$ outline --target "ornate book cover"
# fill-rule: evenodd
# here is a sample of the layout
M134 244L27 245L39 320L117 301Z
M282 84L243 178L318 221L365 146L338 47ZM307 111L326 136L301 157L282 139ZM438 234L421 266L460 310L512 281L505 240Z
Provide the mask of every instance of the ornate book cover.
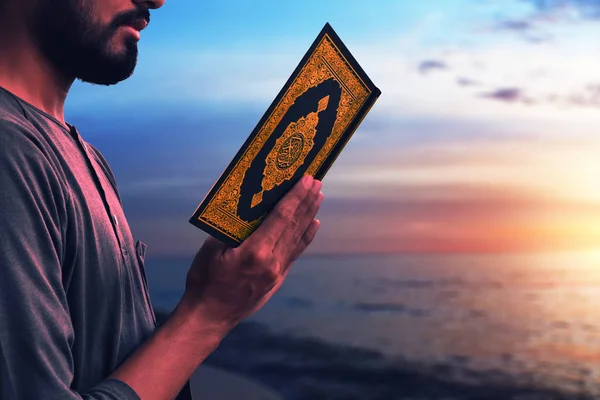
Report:
M191 217L191 223L231 246L237 246L257 228L266 215L303 175L310 174L321 181L381 93L374 85L329 24L326 24L278 95L234 158Z

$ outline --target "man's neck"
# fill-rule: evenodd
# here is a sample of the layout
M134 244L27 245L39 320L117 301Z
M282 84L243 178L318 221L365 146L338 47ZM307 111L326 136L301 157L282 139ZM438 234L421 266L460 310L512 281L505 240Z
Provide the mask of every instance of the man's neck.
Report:
M62 123L66 125L64 115L64 104L69 90L74 80L61 75L54 67L38 50L29 36L22 34L0 35L0 86L11 92L15 95L52 116Z

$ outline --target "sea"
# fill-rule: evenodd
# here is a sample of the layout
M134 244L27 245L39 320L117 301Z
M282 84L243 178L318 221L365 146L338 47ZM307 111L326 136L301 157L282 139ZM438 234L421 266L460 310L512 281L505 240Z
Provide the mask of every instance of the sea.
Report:
M444 254L304 256L294 264L283 286L261 310L234 330L207 362L258 380L279 391L287 399L441 399L600 399L600 252L557 253L536 254ZM146 266L152 301L156 310L169 313L181 297L191 258L187 259L148 259Z

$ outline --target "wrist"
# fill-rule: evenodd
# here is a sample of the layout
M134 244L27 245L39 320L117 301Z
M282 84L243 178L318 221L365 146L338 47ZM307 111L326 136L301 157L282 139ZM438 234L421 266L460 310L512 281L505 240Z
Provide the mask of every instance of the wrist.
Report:
M184 295L173 312L174 317L186 321L188 328L204 334L208 334L223 338L238 324L223 315L218 315L205 301L196 299L191 296Z

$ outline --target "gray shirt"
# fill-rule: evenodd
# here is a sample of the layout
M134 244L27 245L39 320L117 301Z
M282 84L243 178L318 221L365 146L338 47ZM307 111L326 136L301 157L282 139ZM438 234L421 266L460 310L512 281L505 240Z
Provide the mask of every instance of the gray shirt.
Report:
M156 328L156 320L149 298L144 268L145 243L134 240L124 214L114 176L105 159L97 149L84 141L73 126L67 129L49 115L0 88L0 399L99 399L139 400L138 395L125 382L108 377ZM178 399L191 398L188 383Z

